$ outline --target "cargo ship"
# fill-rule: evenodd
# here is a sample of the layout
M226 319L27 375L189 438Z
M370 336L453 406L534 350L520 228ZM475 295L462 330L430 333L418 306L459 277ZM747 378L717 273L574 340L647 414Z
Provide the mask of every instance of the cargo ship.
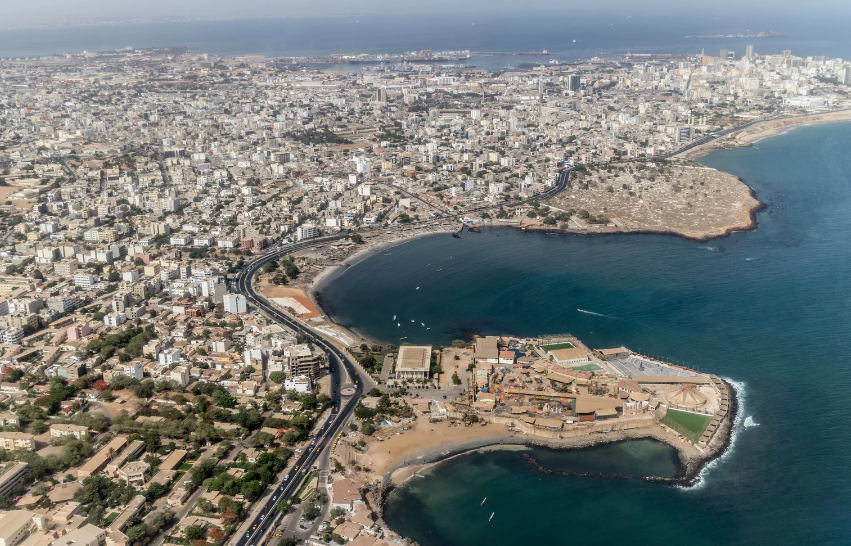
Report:
M537 56L545 56L549 55L548 50L543 50L540 52L522 52L518 53L518 55Z

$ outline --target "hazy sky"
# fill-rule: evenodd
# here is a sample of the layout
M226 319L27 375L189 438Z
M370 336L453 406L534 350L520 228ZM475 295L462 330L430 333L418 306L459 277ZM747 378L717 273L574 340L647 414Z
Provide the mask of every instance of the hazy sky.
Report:
M316 16L387 13L397 14L513 11L534 12L588 10L603 11L607 10L637 12L648 9L680 12L698 10L704 13L733 13L745 6L750 13L764 9L774 13L786 10L805 10L808 14L821 15L838 9L848 11L850 2L846 0L812 0L805 3L782 0L716 0L704 3L683 2L679 0L596 0L592 2L571 0L430 0L423 1L399 0L128 0L0 0L0 13L6 24L25 23L42 23L71 18L76 19L146 17L182 17L301 16Z

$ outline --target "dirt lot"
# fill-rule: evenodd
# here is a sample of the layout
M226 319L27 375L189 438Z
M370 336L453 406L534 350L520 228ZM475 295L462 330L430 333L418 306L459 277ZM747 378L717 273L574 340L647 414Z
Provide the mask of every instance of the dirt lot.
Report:
M748 186L735 176L689 162L681 164L616 165L609 168L591 166L588 172L571 175L571 186L547 203L553 207L578 212L570 221L570 227L580 229L594 229L606 224L614 225L616 231L640 231L669 232L696 239L704 239L723 235L733 229L744 229L751 226L751 211L760 205L752 195Z
M263 283L261 290L265 296L274 300L282 306L295 309L300 317L304 319L309 319L321 316L319 311L303 289L286 286L279 286ZM297 305L292 304L294 299Z

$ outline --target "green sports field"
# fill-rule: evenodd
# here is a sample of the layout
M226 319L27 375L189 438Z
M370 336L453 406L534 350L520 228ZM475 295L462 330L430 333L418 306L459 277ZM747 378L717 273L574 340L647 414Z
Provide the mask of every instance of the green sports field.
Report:
M697 441L701 436L711 420L711 416L696 414L672 409L668 409L665 417L662 421L662 423L682 434L693 441Z
M563 343L554 344L546 345L541 345L541 349L545 351L545 352L569 348L574 348L574 345L568 342Z

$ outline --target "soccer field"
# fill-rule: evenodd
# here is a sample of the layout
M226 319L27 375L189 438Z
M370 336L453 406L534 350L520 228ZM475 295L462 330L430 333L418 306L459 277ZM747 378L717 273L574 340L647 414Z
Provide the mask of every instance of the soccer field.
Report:
M541 345L541 349L545 351L545 352L569 348L574 348L574 345L568 342L555 344L547 345Z

